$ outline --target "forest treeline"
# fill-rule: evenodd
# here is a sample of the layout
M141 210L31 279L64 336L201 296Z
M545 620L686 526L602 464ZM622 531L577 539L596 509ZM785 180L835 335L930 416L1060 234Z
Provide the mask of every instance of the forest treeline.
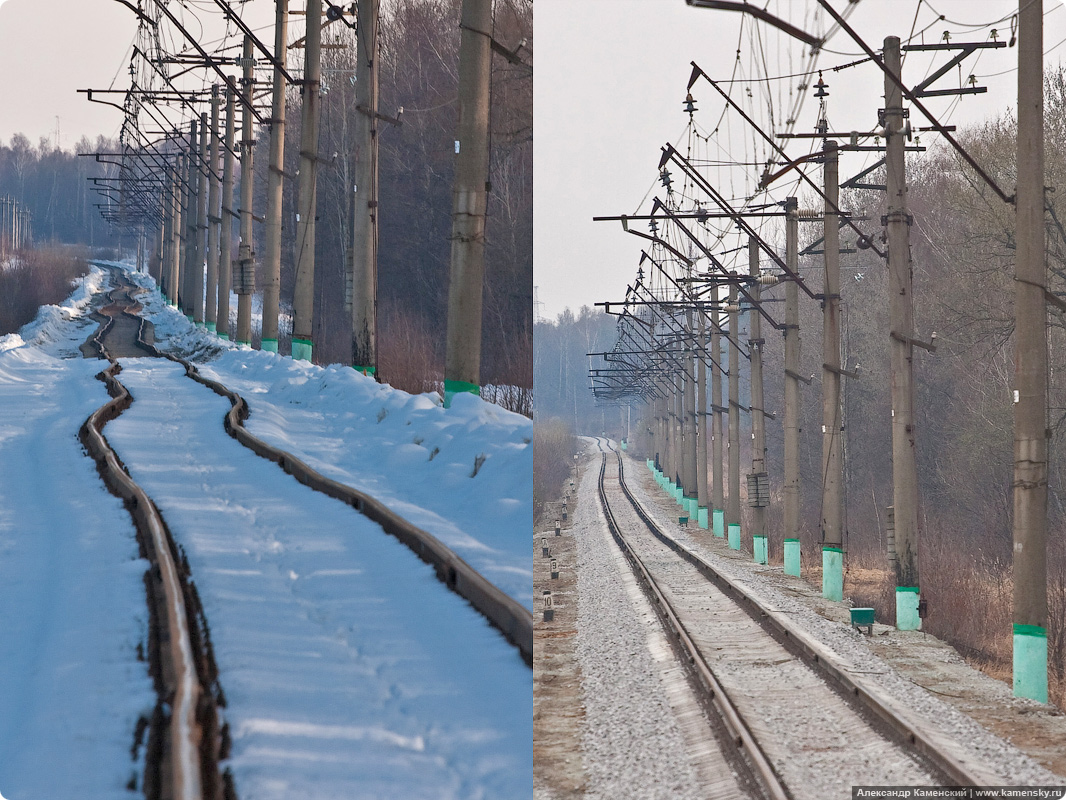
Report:
M94 190L90 178L110 176L111 167L83 154L114 152L117 144L103 135L93 140L83 135L71 151L61 148L50 137L41 137L35 145L24 134L15 133L8 144L0 144L0 197L11 197L31 214L32 240L39 243L83 244L92 247L113 247L117 242L95 204L109 202Z
M429 379L439 380L443 370L449 275L453 171L457 107L460 0L395 0L381 5L380 114L401 119L399 125L380 122L379 255L379 357L384 381L406 361ZM531 0L496 0L493 36L511 51L524 41L517 65L495 55L492 62L490 121L490 185L486 240L481 383L532 387L532 72L533 24ZM353 33L336 24L326 29L325 43L348 46L324 49L316 257L315 360L338 363L350 361L350 336L344 304L344 256L350 232L354 143L351 121L356 112ZM291 302L294 287L295 181L285 183L282 303ZM299 91L291 91L285 172L295 174L299 166ZM265 190L268 138L261 135L256 156L257 186Z
M449 277L454 144L457 119L457 82L460 0L393 0L382 4L379 112L400 119L400 125L380 124L379 235L379 351L381 377L419 375L401 388L418 391L434 388L442 380ZM511 51L524 41L516 64L496 55L492 61L491 146L484 298L481 383L523 387L528 391L514 405L529 410L532 374L532 0L496 0L493 36ZM346 26L334 25L327 28L326 43L339 46L324 49L317 230L314 340L316 361L350 363L350 331L344 304L344 264L350 232L353 143L351 119L355 113L353 34ZM44 137L35 145L20 133L0 149L0 196L10 196L31 209L35 241L106 246L118 245L94 204L109 202L94 191L88 178L110 176L115 168L76 153L117 152L117 142L82 139L71 153ZM296 180L285 181L281 306L291 309L295 278ZM285 172L294 177L299 169L300 91L292 87L288 97ZM264 212L269 136L260 129L255 154L256 214ZM302 72L302 50L291 51L290 66ZM263 254L261 225L255 225L256 253Z

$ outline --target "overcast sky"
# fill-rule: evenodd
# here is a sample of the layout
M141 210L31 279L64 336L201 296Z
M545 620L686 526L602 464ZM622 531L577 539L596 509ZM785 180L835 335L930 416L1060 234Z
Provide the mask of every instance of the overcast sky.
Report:
M129 88L129 52L136 30L136 17L130 9L115 0L3 0L0 10L0 102L0 139L7 143L13 133L24 132L35 145L43 135L54 141L58 124L61 146L71 149L81 136L117 135L121 122L121 112L111 107L89 102L77 89ZM210 0L202 0L185 10L175 3L170 4L199 38L208 43L221 33L220 14ZM256 28L273 19L273 0L253 0L245 5L233 3ZM197 14L206 23L202 27L193 16ZM292 2L293 7L302 7L303 2ZM267 30L267 41L272 42L272 34Z
M683 0L538 0L536 17L534 281L544 317L553 318L567 306L575 309L599 301L620 300L635 275L643 241L623 232L619 223L591 223L593 215L630 214L649 211L649 190L662 191L657 180L660 149L667 141L681 144L688 119L682 108L693 60L716 79L729 79L736 65L742 77L791 74L804 71L804 47L762 24L743 21L740 14L687 7ZM954 42L987 41L992 26L1008 41L1015 0L863 0L848 20L866 42L878 50L888 34L907 39L914 30L916 43L938 43L946 29ZM828 116L834 130L873 130L883 99L883 76L869 63L833 73L829 68L859 59L859 47L843 32L837 32L818 61L829 87ZM1017 47L983 51L943 77L936 87L956 87L973 72L989 93L957 99L930 99L926 103L942 122L962 125L1003 113L1015 105ZM735 114L729 114L712 140L701 144L713 156L722 142L736 161L760 154ZM768 123L767 99L776 102L780 119L803 78L755 84L751 105L762 124ZM1066 12L1058 0L1044 0L1046 63L1057 66L1066 47ZM815 0L769 0L768 9L811 33L824 34L828 24L814 17ZM720 119L724 105L707 82L699 81L692 89L699 109L694 118L708 134ZM951 56L913 53L904 65L904 80L912 86ZM794 131L812 131L819 102L808 96ZM841 176L857 173L867 161L857 154L842 157ZM733 94L745 103L746 84L737 84ZM729 187L744 196L742 178ZM726 182L734 179L719 170L708 170ZM790 145L790 156L808 151ZM834 7L842 11L848 3L834 0ZM914 125L927 124L915 113Z

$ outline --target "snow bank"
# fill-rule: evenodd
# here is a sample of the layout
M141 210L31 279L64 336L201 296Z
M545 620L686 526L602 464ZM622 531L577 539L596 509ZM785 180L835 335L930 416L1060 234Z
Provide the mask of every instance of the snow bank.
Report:
M246 398L252 412L246 427L258 437L299 457L320 473L372 495L415 524L432 533L496 585L533 610L532 569L527 547L532 523L532 420L468 394L458 395L449 409L444 409L437 394L414 395L380 384L344 365L317 366L231 343L189 323L183 314L163 303L150 276L131 272L131 278L153 293L143 300L145 315L153 322L158 346L197 360L204 375L218 380Z

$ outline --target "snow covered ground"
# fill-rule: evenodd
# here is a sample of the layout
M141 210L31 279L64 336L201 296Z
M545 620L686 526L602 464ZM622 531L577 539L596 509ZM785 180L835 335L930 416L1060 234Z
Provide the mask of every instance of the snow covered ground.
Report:
M221 682L229 703L224 715L233 735L232 769L240 795L258 798L378 798L392 795L414 798L520 797L531 786L531 673L513 647L464 601L437 580L431 567L349 506L313 491L221 432L228 401L187 378L179 364L155 359L125 359L119 378L135 398L132 407L104 431L133 478L154 498L176 541L185 548L212 633Z
M125 787L136 767L130 755L137 718L151 713L156 697L144 662L137 661L137 647L146 637L147 613L142 576L148 564L139 558L131 521L121 502L105 491L92 460L85 455L76 434L85 418L108 399L104 385L94 378L102 362L82 358L77 346L97 327L84 316L85 305L104 277L98 272L89 276L64 307L47 307L20 334L0 337L0 685L0 790L8 800L47 798L125 799L133 796Z
M435 394L412 395L378 383L343 365L320 367L267 352L241 348L195 326L156 295L143 299L143 315L153 322L158 346L197 360L203 375L220 381L244 397L252 410L247 429L267 442L295 454L320 473L372 495L449 546L484 576L533 611L532 572L527 539L532 526L532 420L470 395L460 395L446 411ZM154 281L145 274L131 274L132 280L154 290Z
M263 798L407 797L504 798L529 796L532 776L531 675L515 649L402 545L347 507L311 491L221 433L226 402L161 360L132 359L119 377L134 394L134 406L104 431L135 477L157 501L178 542L185 547L212 632L233 742L231 766L240 796ZM0 342L0 604L0 791L10 800L41 797L128 798L133 724L155 702L144 665L135 656L146 626L140 562L127 513L105 491L75 437L83 418L107 399L103 385L92 378L101 365L75 357L92 326L71 312L43 309L35 324ZM411 396L377 384L343 367L320 368L230 345L193 326L155 297L146 304L163 346L218 355L204 370L246 396L252 408L251 431L299 455L324 473L374 494L446 542L503 589L531 605L531 570L525 543L530 526L531 422L470 397L445 412L428 396ZM82 304L103 279L95 272L82 291Z

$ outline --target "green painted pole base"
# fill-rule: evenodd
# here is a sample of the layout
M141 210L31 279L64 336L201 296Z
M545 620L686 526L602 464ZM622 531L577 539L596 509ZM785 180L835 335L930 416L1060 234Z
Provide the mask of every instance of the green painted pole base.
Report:
M918 587L902 587L896 586L896 628L901 631L920 631L921 621L918 610L920 596Z
M207 322L206 325L208 331L215 333L217 327L215 322Z
M697 516L699 528L706 530L709 528L708 511L708 507L701 507L697 506Z
M292 341L292 358L295 360L301 360L310 362L312 358L313 345L311 340L299 339L294 338Z
M698 499L691 497L685 497L685 507L690 518L694 520L698 517Z
M261 350L264 351L276 353L278 352L278 341L275 339L262 339L261 346Z
M236 344L250 347L251 345L251 341L249 340L237 340Z
M228 333L219 333L217 334L220 339L222 339L228 341L230 337Z
M679 486L675 486L675 500L678 505L684 506L684 491L683 487Z
M801 547L799 539L785 539L783 548L784 554L784 568L785 574L797 577L801 576Z
M730 523L728 526L728 545L730 549L739 551L741 547L741 531L739 523Z
M1047 630L1040 626L1013 624L1013 696L1027 698L1046 704L1048 700L1047 645Z
M823 598L839 602L843 601L843 553L841 548L833 546L823 546Z
M764 535L755 535L753 538L753 556L754 560L757 564L764 565L768 565L768 538Z
M627 444L625 441L621 442L621 448L623 452L627 451Z
M468 393L476 396L480 396L480 387L478 384L454 380L445 380L444 385L444 407L449 409L453 399L457 394Z
M725 534L724 510L716 509L712 509L712 529L713 535L719 538L724 538Z
M366 367L357 365L353 365L353 369L362 374L373 377L376 373L376 367Z

